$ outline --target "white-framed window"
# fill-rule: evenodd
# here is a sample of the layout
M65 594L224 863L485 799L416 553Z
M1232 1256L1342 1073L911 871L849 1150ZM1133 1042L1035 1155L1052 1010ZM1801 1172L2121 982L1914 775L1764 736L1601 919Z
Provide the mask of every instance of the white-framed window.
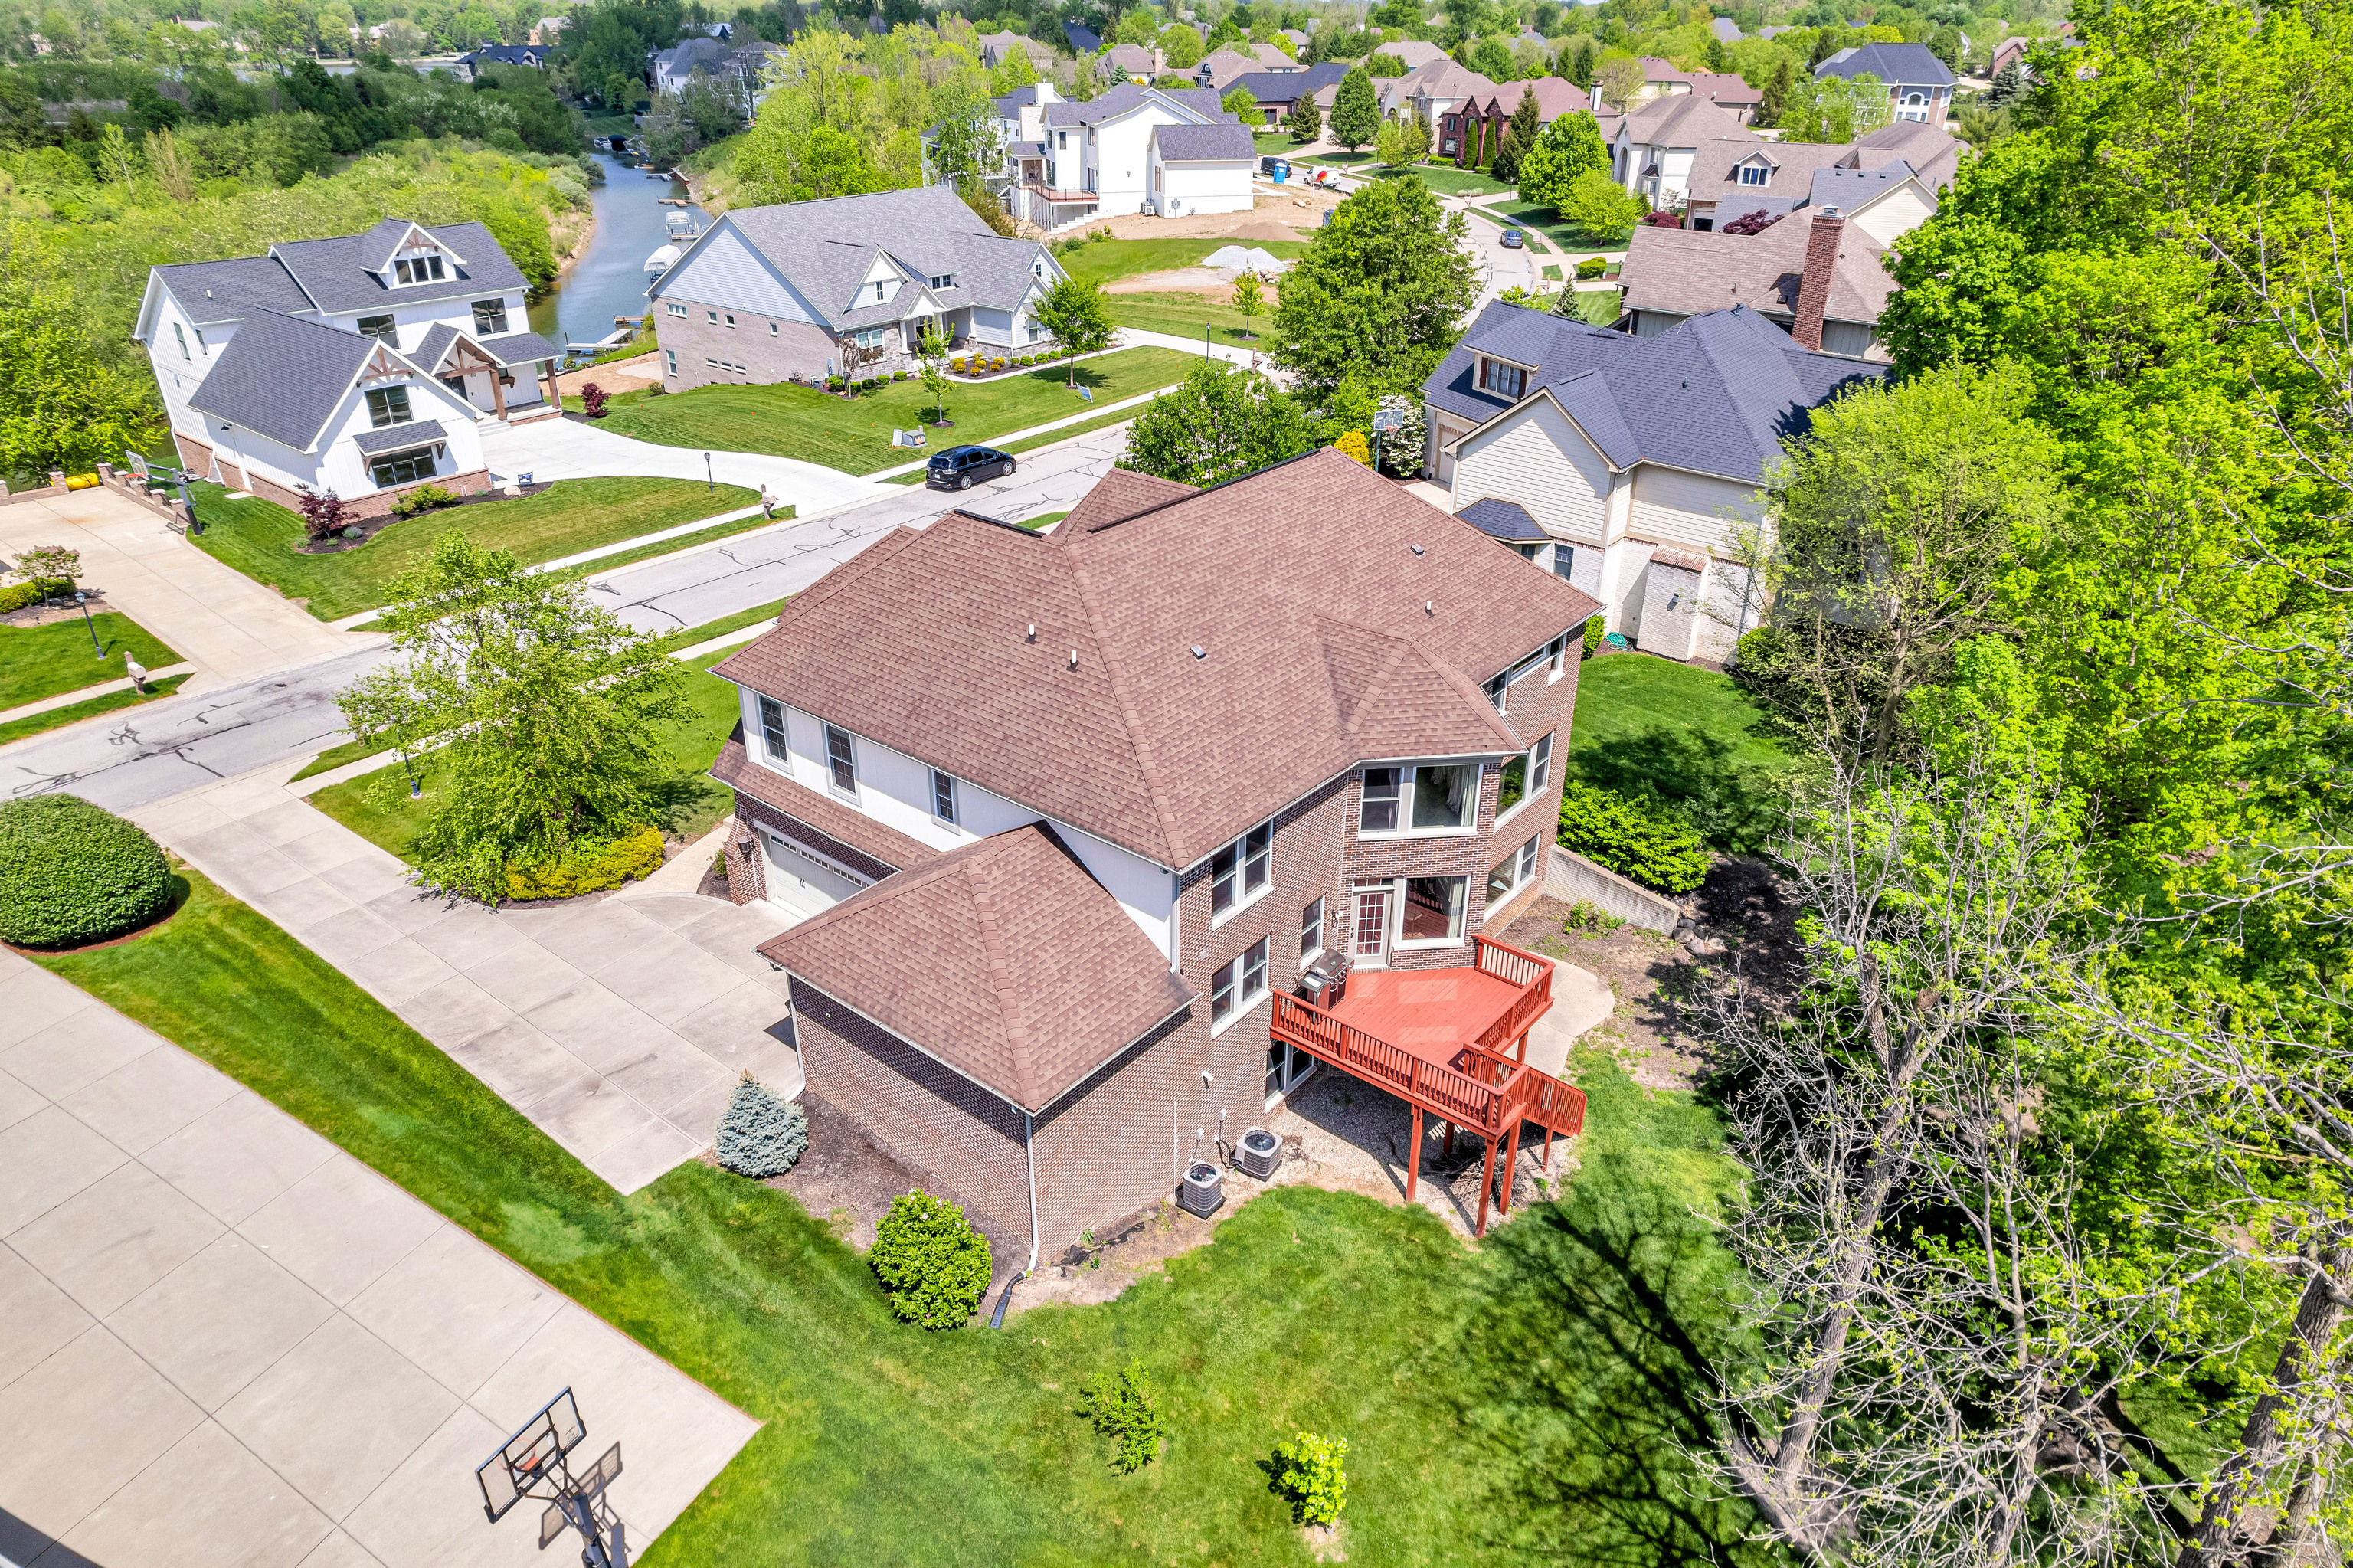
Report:
M836 791L854 799L857 791L857 779L853 739L849 733L834 726L827 725L825 731L829 781Z
M412 418L408 389L404 385L388 388L368 390L364 395L373 428L381 428L410 421Z
M787 726L783 706L774 698L760 694L756 698L765 753L770 761L789 771L790 767Z
M665 303L668 315L683 320L689 314L688 308L682 303L673 302Z
M768 324L768 334L772 339L779 336L779 324L772 321Z
M1320 895L1303 909L1301 927L1300 954L1303 964L1323 952L1325 913L1325 899Z
M1397 945L1401 948L1438 946L1461 942L1463 927L1468 878L1462 875L1407 877Z
M1492 907L1525 886L1536 873L1541 853L1542 838L1541 834L1529 839L1491 870L1486 890L1487 903Z
M933 800L933 815L941 821L952 824L958 822L955 781L953 776L942 770L931 769L931 783Z
M929 283L931 288L943 290L957 287L956 276L952 273L930 277Z
M1549 779L1549 768L1555 736L1547 733L1525 753L1508 759L1504 766L1499 785L1496 816L1498 823L1532 799L1545 796Z
M487 334L501 334L507 331L507 307L503 297L473 302L470 306L476 331Z
M1360 837L1476 832L1479 768L1478 764L1424 764L1409 766L1373 767L1363 770L1358 831Z
M1541 668L1549 669L1556 675L1562 671L1567 640L1565 636L1553 640L1545 646L1523 659L1504 672L1492 678L1483 689L1499 713L1508 711L1508 691L1513 684Z
M367 336L397 347L397 332L395 318L388 313L358 318L355 328L360 335Z
M438 471L435 447L426 446L373 456L370 460L370 474L379 488L413 482L436 477Z
M875 301L880 302L885 298L887 281L876 281L873 285Z
M1492 358L1483 358L1481 365L1480 385L1482 389L1504 397L1516 400L1524 394L1526 373L1522 367Z
M1227 917L1264 894L1271 884L1271 821L1259 825L1216 853L1211 863L1211 906L1213 924Z
M718 311L714 309L707 309L707 324L718 324L720 317Z
M678 362L676 350L664 350L667 375L674 376L678 374Z
M734 328L736 322L733 314L730 313L724 316L724 325L729 329Z
M173 329L183 360L190 360L192 356L189 350L185 334L180 323L174 323Z
M1262 938L1236 958L1213 973L1211 990L1211 1025L1213 1033L1220 1031L1267 996L1270 938Z
M1738 171L1738 184L1744 186L1764 186L1769 182L1770 167L1761 164L1744 164Z
M414 258L400 258L396 262L396 277L398 283L407 285L444 280L446 276L441 254L436 252Z
M1556 542L1553 547L1552 570L1555 575L1566 580L1571 579L1575 556L1574 548L1568 545Z
M861 329L853 335L856 346L861 350L872 350L883 347L887 339L889 329L885 328Z

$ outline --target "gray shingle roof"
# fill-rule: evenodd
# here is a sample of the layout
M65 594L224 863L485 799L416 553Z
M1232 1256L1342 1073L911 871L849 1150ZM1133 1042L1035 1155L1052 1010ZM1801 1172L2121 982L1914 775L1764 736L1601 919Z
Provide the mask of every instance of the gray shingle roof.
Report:
M1806 352L1765 317L1744 306L1695 315L1654 337L1643 339L1497 302L1487 306L1422 389L1431 407L1482 424L1514 404L1474 387L1474 359L1481 349L1536 368L1527 392L1547 388L1617 469L1644 461L1755 483L1780 453L1779 440L1806 429L1811 409L1850 385L1885 376L1887 366Z
M1247 90L1262 101L1293 101L1341 82L1351 67L1345 61L1324 61L1299 70L1255 72L1240 77L1226 87L1227 94L1238 89Z
M1909 164L1898 159L1873 169L1818 168L1811 176L1810 205L1818 208L1829 204L1846 213L1915 176Z
M275 312L258 311L248 317L189 400L191 407L300 451L310 451L378 343L375 339Z
M1155 128L1155 137L1165 163L1187 163L1255 159L1255 145L1249 131L1238 123L1226 125L1162 125Z
M304 312L311 305L284 268L269 256L164 265L154 270L199 325L241 320L253 311Z
M1483 497L1462 508L1456 515L1480 531L1500 540L1530 542L1546 540L1548 536L1529 513L1518 503L1493 497Z
M461 334L457 328L447 323L435 323L420 341L416 350L409 357L429 373L438 375L448 352Z
M446 440L448 435L439 420L421 420L373 429L356 433L353 439L359 450L371 455L392 450L407 449Z
M932 277L954 275L957 286L932 291L948 309L968 304L1008 310L1018 304L1032 284L1031 265L1042 250L1035 241L999 237L947 185L930 186L743 209L722 219L771 261L832 328L894 321L914 313L917 290L907 285L889 302L859 307L854 297L880 247L920 282ZM650 294L681 272L683 262L653 284Z
M396 222L405 231L406 220L388 220L364 235L280 243L270 250L318 309L327 314L349 313L397 304L414 304L455 298L524 291L527 282L482 223L468 222L425 230L466 261L443 281L403 287L389 287L370 271L369 255L379 248L388 256L388 244L377 238ZM383 265L382 254L372 264Z
M564 351L541 335L528 331L477 339L478 344L501 367L562 357Z
M1837 51L1814 69L1816 79L1833 77L1845 79L1869 73L1889 87L1903 85L1950 86L1957 78L1925 45L1873 43Z
M1046 123L1059 127L1097 123L1134 111L1150 93L1191 110L1211 122L1239 123L1237 117L1221 107L1219 92L1207 88L1157 88L1135 80L1115 85L1089 102L1057 102L1045 107Z

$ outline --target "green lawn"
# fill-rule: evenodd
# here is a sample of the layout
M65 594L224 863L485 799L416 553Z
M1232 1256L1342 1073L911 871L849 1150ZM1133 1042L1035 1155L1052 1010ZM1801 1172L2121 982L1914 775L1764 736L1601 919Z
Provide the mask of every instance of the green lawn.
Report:
M918 427L932 401L919 382L911 378L851 400L794 384L710 386L655 398L638 391L611 397L604 427L622 435L669 445L756 451L799 458L861 475L909 461L909 451L890 446L891 430ZM998 444L992 438L1087 410L1088 405L1065 387L1067 366L1058 365L986 383L956 383L947 394L955 430L927 432L934 449L966 442ZM1138 347L1079 361L1077 381L1092 389L1099 405L1151 391L1181 381L1195 356L1159 347Z
M1723 852L1754 852L1777 825L1782 781L1798 761L1778 738L1769 714L1727 675L1645 654L1628 652L1595 656L1582 663L1567 762L1570 776L1625 794L1649 798L1687 818Z
M1291 260L1304 253L1308 242L1301 240L1267 241L1213 238L1171 238L1145 239L1105 239L1082 244L1057 256L1058 260L1073 278L1105 282L1147 273L1199 266L1215 251L1230 245L1266 250L1281 260Z
M1111 315L1119 325L1200 340L1205 325L1210 326L1215 342L1231 346L1263 347L1270 327L1272 300L1250 325L1254 335L1245 335L1243 317L1231 306L1213 302L1202 295L1175 292L1108 295Z
M0 711L87 687L107 680L127 678L123 655L128 652L147 669L161 669L180 662L180 655L122 613L111 611L32 627L0 627ZM93 645L93 632L103 655Z
M144 694L132 690L125 679L121 689L99 697L49 710L0 725L0 746L87 719L169 696L191 676L183 674L151 683Z
M704 775L738 716L736 687L708 673L709 667L735 651L729 648L691 662L684 693L691 715L666 736L665 756L678 771L660 822L667 832L691 842L733 810L733 794ZM413 800L406 793L406 772L400 763L321 789L308 798L314 807L393 854L406 858L409 842L436 798L444 773L429 756L415 764L424 789L421 797ZM341 763L326 763L305 771L321 771ZM697 631L696 641L717 632ZM347 743L337 751L350 751L357 743Z
M920 1332L890 1319L862 1260L788 1195L692 1160L623 1199L357 986L252 910L195 877L188 901L170 922L118 947L38 960L237 1079L765 1424L731 1465L640 1559L649 1568L723 1563L1309 1563L1310 1558L1262 1469L1273 1444L1303 1428L1349 1440L1345 1549L1356 1566L1557 1562L1763 1567L1769 1555L1742 1542L1753 1522L1677 1457L1699 1429L1708 1359L1724 1355L1727 1267L1706 1226L1732 1181L1707 1115L1683 1097L1646 1093L1598 1054L1571 1065L1592 1097L1577 1175L1561 1201L1530 1205L1471 1249L1424 1212L1303 1187L1282 1188L1229 1213L1214 1238L1103 1306L1036 1309L1000 1331ZM1109 1446L1073 1409L1082 1379L1136 1359L1165 1393L1170 1437L1159 1461L1128 1478L1108 1469Z
M1021 440L991 443L999 450L1017 455L1067 440L1106 427L1126 423L1135 417L1141 408L1133 408L1112 411ZM892 484L912 485L923 483L926 475L921 468L887 481Z
M1629 243L1626 236L1597 237L1561 219L1554 209L1516 202L1490 204L1482 209L1501 224L1544 236L1556 249L1565 254L1571 263L1589 255L1604 254L1621 259Z
M358 548L317 556L299 550L304 533L298 514L258 497L231 502L220 485L193 486L205 532L191 541L226 564L301 602L318 619L335 620L382 603L390 579L425 556L443 532L459 529L483 546L510 550L525 565L554 559L755 503L756 493L728 485L711 492L691 481L631 477L564 480L529 496L447 509L388 525ZM599 570L623 562L618 556L596 563ZM655 547L665 551L683 545L681 541Z

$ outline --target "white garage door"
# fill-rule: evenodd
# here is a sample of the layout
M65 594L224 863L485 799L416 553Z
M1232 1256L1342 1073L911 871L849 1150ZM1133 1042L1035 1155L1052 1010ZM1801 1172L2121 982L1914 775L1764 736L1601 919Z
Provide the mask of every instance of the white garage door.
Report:
M765 853L768 899L806 916L818 913L870 885L867 880L764 826L758 831Z

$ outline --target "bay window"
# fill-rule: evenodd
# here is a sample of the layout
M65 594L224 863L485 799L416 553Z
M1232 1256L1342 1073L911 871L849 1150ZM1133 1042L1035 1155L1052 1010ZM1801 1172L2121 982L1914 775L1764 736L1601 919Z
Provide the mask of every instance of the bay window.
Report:
M1414 766L1369 768L1364 770L1360 804L1359 834L1367 835L1475 829L1479 764L1422 764Z

